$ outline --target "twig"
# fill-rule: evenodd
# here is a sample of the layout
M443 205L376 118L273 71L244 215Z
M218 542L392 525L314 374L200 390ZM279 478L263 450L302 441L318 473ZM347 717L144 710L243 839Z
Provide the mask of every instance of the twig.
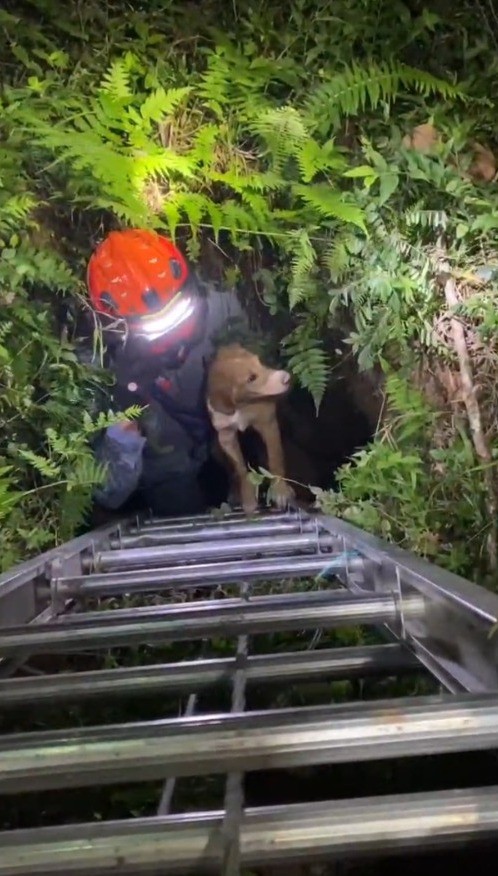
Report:
M463 399L467 413L472 441L477 456L484 464L484 476L487 510L489 517L489 527L486 541L489 567L490 571L495 572L498 564L498 555L497 544L498 540L497 519L498 510L494 479L492 454L485 433L473 376L472 365L466 339L464 326L458 317L453 315L450 319L453 343L458 359ZM456 284L450 272L450 267L445 255L444 246L439 242L438 274L444 279L444 294L449 310L454 311L458 307L459 301Z

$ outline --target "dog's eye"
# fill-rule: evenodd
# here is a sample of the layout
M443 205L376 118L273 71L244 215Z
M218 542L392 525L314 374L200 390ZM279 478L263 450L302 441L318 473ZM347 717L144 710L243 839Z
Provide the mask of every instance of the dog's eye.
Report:
M248 378L248 383L251 383L257 380L257 374L252 373Z

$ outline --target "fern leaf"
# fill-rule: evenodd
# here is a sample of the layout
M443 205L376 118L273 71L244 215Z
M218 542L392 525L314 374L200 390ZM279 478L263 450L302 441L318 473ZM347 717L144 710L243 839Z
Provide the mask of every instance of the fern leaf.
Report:
M211 199L208 198L206 204L208 213L216 243L219 238L219 233L223 225L223 221L224 217L219 205L214 203Z
M36 205L35 200L29 193L13 195L1 204L0 224L0 228L11 228L18 227L18 224L26 220Z
M321 342L310 334L310 328L306 323L302 323L289 335L283 339L282 344L289 369L303 388L310 392L313 398L317 413L326 390L330 374L330 367L327 356L321 347Z
M341 219L344 222L354 224L366 232L364 217L365 217L364 211L359 207L353 203L347 201L345 195L326 184L318 184L309 186L299 185L293 186L293 191L311 206L315 208L319 213L327 218Z
M307 183L311 182L318 173L328 170L332 170L340 173L347 169L348 163L343 155L334 148L333 144L329 143L323 146L310 137L301 144L296 154L296 158L298 162L303 182Z
M242 192L241 197L244 204L250 211L254 217L256 223L261 230L265 230L271 218L271 211L269 207L268 200L262 195L246 190Z
M136 225L140 225L148 219L148 212L145 203L134 194L127 194L126 199L122 199L109 197L100 197L92 199L92 203L96 209L113 212L119 219L131 226Z
M75 276L66 263L53 253L46 250L33 251L33 263L35 270L35 276L34 281L39 283L41 277L43 283L59 291L73 291L77 281ZM26 251L21 247L19 255L25 255Z
M207 124L202 126L195 136L194 141L189 153L190 159L197 164L203 164L209 166L213 165L215 148L219 135L219 129L217 125L211 124Z
M137 157L133 170L133 178L135 182L143 183L149 178L161 175L168 176L175 172L187 179L193 177L194 173L194 169L192 163L188 157L180 155L169 149L159 149L149 154L142 154Z
M162 204L161 215L164 219L170 235L173 240L175 239L177 229L182 217L181 209L178 200L177 195L167 197Z
M399 80L407 89L411 89L426 97L433 95L438 95L445 99L458 99L465 103L467 101L467 97L462 89L444 80L418 68L414 68L408 65L403 64L398 67Z
M43 477L52 480L60 477L60 466L47 458L35 453L29 449L25 449L19 448L18 451L19 456L31 465Z
M322 262L329 271L332 282L337 283L345 276L350 265L351 257L347 245L347 235L339 234L334 239L322 255Z
M59 541L67 541L74 537L78 529L86 520L92 506L92 500L93 486L78 486L70 488L66 487L59 497L60 508L59 513L60 524L59 537Z
M375 110L381 102L391 103L397 98L401 85L407 90L413 90L424 95L437 94L445 98L462 96L462 92L448 82L397 62L369 63L362 65L354 61L350 67L332 77L315 89L305 106L306 116L309 125L318 129L324 134L337 125L341 117L356 115L368 107Z
M308 233L304 229L296 232L290 232L289 241L286 246L291 248L291 281L288 288L289 306L291 310L299 303L309 297L310 290L313 290L315 285L311 275L311 273L316 264L316 252L312 244Z
M293 107L286 106L275 109L269 109L257 115L259 116L248 125L253 134L260 137L266 145L275 168L279 169L288 157L302 152L303 147L309 138L309 131L300 113Z
M447 226L448 222L448 217L445 211L439 211L418 209L408 211L405 215L405 220L408 226L417 226L421 228L431 228L435 229L440 228L444 230Z
M238 232L245 232L249 231L256 232L262 231L258 226L257 222L253 214L235 201L235 200L229 199L219 206L222 213L224 225L231 234L235 234Z
M247 174L243 179L244 183L244 188L261 193L275 192L287 185L286 181L277 173L270 171Z
M206 211L206 200L205 196L199 193L189 192L182 198L182 208L188 219L192 230L197 231L201 224Z
M171 115L176 108L180 105L191 92L191 88L187 87L175 88L166 90L161 87L150 94L140 106L140 113L143 120L147 122L154 122L158 123L164 119L164 117Z
M127 99L132 97L130 64L126 57L115 60L111 65L109 69L104 75L101 84L101 89L107 92L115 100L120 100Z

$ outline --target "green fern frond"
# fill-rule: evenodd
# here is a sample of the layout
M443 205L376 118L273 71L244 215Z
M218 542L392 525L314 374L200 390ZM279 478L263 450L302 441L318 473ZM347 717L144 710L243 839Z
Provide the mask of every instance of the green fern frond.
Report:
M214 151L220 132L219 127L214 124L204 124L196 134L191 148L189 152L189 157L193 163L206 165L209 167L214 163Z
M250 173L238 178L240 181L240 191L249 190L261 193L270 193L278 191L287 185L286 181L277 173L270 171L263 171L259 173Z
M400 64L397 70L400 81L406 89L411 89L425 97L436 95L441 97L446 100L453 99L458 99L466 103L467 98L463 90L457 86L431 74L423 70L409 66L410 65Z
M43 456L25 448L18 448L18 455L28 463L43 477L49 480L53 480L60 477L60 466L56 463Z
M169 149L158 149L153 152L137 155L133 170L133 180L137 183L143 183L150 178L158 176L169 176L175 173L187 179L194 177L194 168L188 156L180 155Z
M36 200L28 193L12 195L1 204L0 221L0 229L5 228L10 228L17 229L20 223L26 220L36 205Z
M419 228L446 229L448 222L448 217L446 211L441 211L417 209L408 211L405 215L405 221L408 226L418 226Z
M303 230L290 232L286 246L291 255L291 280L288 288L289 306L291 310L300 302L307 299L315 288L315 284L311 274L316 265L317 255L307 231Z
M40 282L41 277L44 284L58 291L74 291L77 283L77 279L66 262L61 259L54 253L47 250L39 250L33 252L33 257L34 273L33 282ZM20 247L20 258L26 253L26 248Z
M59 498L59 521L58 542L64 542L74 538L78 530L86 521L92 507L92 488L77 488L70 490L65 490Z
M294 192L323 216L327 218L339 219L344 222L353 224L365 231L365 214L361 207L347 200L348 196L334 189L329 185L325 183L306 186L298 184L292 187Z
M390 412L396 416L400 417L399 421L393 422L392 426L395 430L398 438L407 437L407 426L414 432L418 433L421 428L428 427L433 414L427 404L421 391L409 384L407 380L395 372L389 371L385 377L385 392Z
M224 106L230 102L229 86L230 78L230 69L224 58L217 54L211 53L208 58L207 68L201 75L199 84L197 88L197 92L200 98L206 105L219 119L223 119L224 113Z
M347 234L337 234L334 238L324 252L321 259L323 264L329 272L332 282L337 283L341 281L346 274L350 266L351 260L351 255L348 249L347 244L349 238Z
M28 287L35 284L42 285L57 291L73 291L78 281L67 264L54 251L47 249L38 249L30 245L27 238L16 249L12 248L9 252L12 256L10 271L11 275L11 286L15 285L13 280L17 279ZM4 249L2 258L6 259L6 253Z
M198 230L207 211L207 200L205 196L199 193L190 192L185 194L181 202L182 208L188 219L191 227L194 230Z
M66 485L68 492L72 492L76 490L80 490L84 491L88 490L92 491L95 486L104 483L106 478L106 466L96 461L89 451L87 454L82 454L78 459L77 463L68 474Z
M140 405L134 405L122 412L116 413L112 411L100 411L94 420L86 410L84 413L82 427L84 435L88 438L100 431L127 420L134 420L138 418L144 410Z
M154 122L159 123L166 117L172 114L191 92L191 87L174 88L166 90L162 87L157 89L149 95L140 106L140 115L145 122Z
M127 194L126 199L107 197L98 197L93 199L93 203L97 209L114 213L122 222L132 226L139 226L148 219L148 211L144 202L133 193Z
M303 388L310 392L313 398L317 412L326 390L330 374L330 367L326 353L322 350L321 341L315 338L311 331L311 327L305 322L296 327L282 342L282 346L289 369Z
M271 220L271 210L267 198L260 194L245 189L241 194L241 199L245 207L248 208L254 217L256 225L262 230L266 230Z
M304 183L308 183L312 181L317 174L329 170L339 173L343 172L349 165L343 154L337 151L333 144L329 142L322 146L309 136L305 141L299 144L300 147L296 153L296 157L300 170L302 179Z
M115 100L125 100L132 97L130 64L127 58L116 59L111 65L108 71L104 74L101 84L101 89L107 92Z
M275 169L279 169L288 157L301 153L304 145L309 138L309 131L300 113L294 107L286 106L277 109L272 108L258 114L257 118L251 121L249 125L252 134L261 138L267 148L267 153L271 160Z
M204 218L209 212L210 205L209 200L206 196L200 193L192 192L182 192L178 191L170 194L164 204L163 213L173 234L182 217L186 217L193 229L197 230L202 223Z
M223 216L223 222L226 228L233 234L240 232L262 232L264 229L259 228L256 219L249 210L247 210L241 205L234 200L228 199L219 206Z
M398 97L401 87L425 95L436 94L446 98L462 96L462 91L444 80L394 61L379 63L370 62L364 65L354 62L341 73L334 76L316 88L305 104L307 123L324 133L337 125L342 116L353 116L368 109L375 110L381 102L391 103Z
M207 210L215 241L218 243L219 237L219 233L223 226L224 221L224 217L220 206L211 199L207 197L206 202Z
M14 490L15 484L15 480L12 466L0 466L0 521L4 519L9 513L14 505L18 503L22 497L22 493Z
M89 100L88 113L74 119L74 126L82 131L93 130L104 140L109 139L120 143L122 138L120 131L126 124L132 108L123 106L130 101L123 99L115 99L108 91L101 90L96 97Z

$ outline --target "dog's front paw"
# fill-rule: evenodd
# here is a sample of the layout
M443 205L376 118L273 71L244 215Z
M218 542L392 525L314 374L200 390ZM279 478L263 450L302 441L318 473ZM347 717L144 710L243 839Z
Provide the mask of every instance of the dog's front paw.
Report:
M285 480L278 478L271 482L268 492L268 500L280 510L285 510L295 499L295 494L293 489Z
M258 492L256 487L252 483L248 482L243 484L241 491L241 502L243 510L246 515L251 515L258 509Z

